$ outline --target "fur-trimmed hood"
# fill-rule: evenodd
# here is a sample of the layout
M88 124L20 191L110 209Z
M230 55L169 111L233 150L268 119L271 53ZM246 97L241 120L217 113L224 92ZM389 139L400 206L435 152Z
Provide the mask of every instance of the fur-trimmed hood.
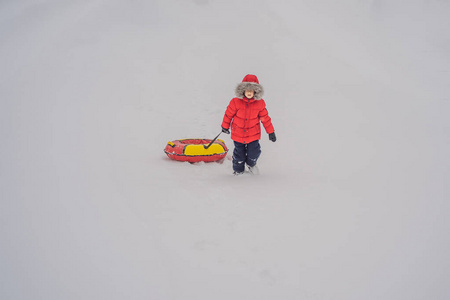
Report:
M235 96L238 98L242 99L245 97L244 94L245 90L253 90L254 92L254 99L257 100L261 100L264 93L264 91L263 86L259 84L258 78L255 75L249 74L244 77L244 78L241 83L238 84L235 90Z

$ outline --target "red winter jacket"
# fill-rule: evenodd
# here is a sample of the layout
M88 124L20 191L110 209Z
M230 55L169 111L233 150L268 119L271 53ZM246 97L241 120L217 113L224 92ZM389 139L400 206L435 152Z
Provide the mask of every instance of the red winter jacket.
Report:
M268 134L275 132L272 124L266 108L266 105L263 99L257 100L253 99L248 99L244 97L243 99L237 98L233 98L227 108L222 123L222 128L229 129L231 123L231 139L237 142L247 144L261 138L261 133L260 120Z

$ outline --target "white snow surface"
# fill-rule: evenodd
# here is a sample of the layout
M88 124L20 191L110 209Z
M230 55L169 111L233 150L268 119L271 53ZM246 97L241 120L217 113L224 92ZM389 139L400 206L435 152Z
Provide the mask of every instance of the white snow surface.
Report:
M0 1L0 198L0 299L149 299L153 300L298 299L450 299L449 155L450 151L450 2L439 0L390 1L386 0L303 1L135 0L131 1L79 0ZM257 75L266 92L264 97L279 140L272 144L264 131L258 176L232 176L231 162L232 142L229 135L220 135L231 150L223 163L188 164L169 160L163 151L167 141L184 138L213 138L220 130L222 118L236 85L249 73Z

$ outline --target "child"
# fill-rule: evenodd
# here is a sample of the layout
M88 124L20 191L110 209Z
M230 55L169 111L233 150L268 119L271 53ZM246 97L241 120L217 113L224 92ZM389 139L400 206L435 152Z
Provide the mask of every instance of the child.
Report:
M231 123L231 136L235 146L233 154L233 165L234 175L239 175L244 173L246 163L251 173L257 173L258 171L256 164L261 152L259 141L261 135L260 120L273 143L277 140L274 131L264 100L261 98L264 92L263 88L259 83L258 78L254 75L248 74L236 88L235 93L236 98L233 98L227 108L222 123L222 132L229 134L230 125Z

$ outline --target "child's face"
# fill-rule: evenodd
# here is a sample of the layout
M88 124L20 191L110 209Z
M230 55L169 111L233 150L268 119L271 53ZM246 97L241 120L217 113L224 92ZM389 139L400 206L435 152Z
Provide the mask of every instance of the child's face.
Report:
M249 99L253 98L254 94L254 91L252 90L245 90L245 94L244 92L245 97Z

